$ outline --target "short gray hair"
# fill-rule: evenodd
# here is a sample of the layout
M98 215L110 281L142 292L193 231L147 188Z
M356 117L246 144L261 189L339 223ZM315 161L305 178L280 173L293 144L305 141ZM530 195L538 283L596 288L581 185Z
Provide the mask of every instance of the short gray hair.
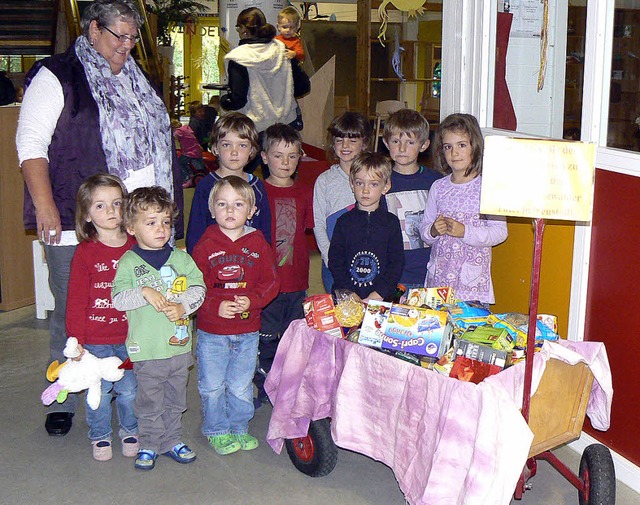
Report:
M81 21L81 27L85 36L89 38L89 30L91 22L95 20L100 27L107 27L120 20L135 23L139 29L143 25L144 20L134 1L132 0L95 0L84 10Z

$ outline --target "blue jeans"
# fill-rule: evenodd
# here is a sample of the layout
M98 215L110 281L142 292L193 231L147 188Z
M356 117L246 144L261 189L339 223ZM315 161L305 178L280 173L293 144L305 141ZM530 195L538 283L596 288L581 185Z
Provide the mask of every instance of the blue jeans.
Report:
M220 335L207 333L199 329L196 350L198 370L198 388L202 403L203 417L202 433L206 436L216 436L230 433L237 434L244 434L248 432L248 424L254 414L252 379L255 371L258 352L259 332L253 332L235 335Z
M327 266L322 262L321 276L324 288L326 293L331 294L333 288L334 280L331 272Z
M111 426L112 412L111 403L114 396L116 405L119 423L119 435L121 439L137 434L138 430L137 419L134 412L134 401L136 396L137 384L133 370L125 370L123 378L116 382L102 381L102 395L98 409L94 410L87 404L86 409L86 417L89 428L88 436L92 441L107 440L112 440L112 430ZM127 352L125 344L115 345L95 345L85 344L84 349L100 359L111 356L116 356L124 362L127 358Z
M56 360L61 363L66 360L63 351L67 340L66 327L66 303L71 263L76 246L52 246L44 244L45 253L49 270L49 286L54 298L55 307L49 316L50 350L50 363ZM61 403L53 402L46 413L63 412L75 413L77 407L79 394L69 394L65 402Z

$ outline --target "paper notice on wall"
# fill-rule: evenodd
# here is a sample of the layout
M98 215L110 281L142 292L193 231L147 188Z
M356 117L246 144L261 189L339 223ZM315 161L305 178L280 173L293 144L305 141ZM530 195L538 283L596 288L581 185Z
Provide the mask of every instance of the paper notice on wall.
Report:
M555 140L529 139L489 136L485 140L482 177L481 211L484 214L578 221L591 221L593 199L595 143L574 142Z
M540 37L543 19L544 5L543 0L510 0L509 5L509 12L513 14L513 21L510 34L511 37L518 37L525 38Z

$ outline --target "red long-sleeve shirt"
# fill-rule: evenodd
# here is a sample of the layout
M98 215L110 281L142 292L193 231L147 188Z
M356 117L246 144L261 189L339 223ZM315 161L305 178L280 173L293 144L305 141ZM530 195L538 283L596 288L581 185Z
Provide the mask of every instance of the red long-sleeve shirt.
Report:
M198 267L202 271L207 289L205 300L198 312L197 328L209 333L224 335L236 335L260 330L260 311L276 297L279 291L279 280L276 272L274 256L271 248L260 231L254 230L233 241L222 232L217 224L209 226L194 248L193 258ZM234 295L248 296L250 303L249 313L237 314L231 319L219 317L219 309L222 301L234 299Z
M66 328L68 337L75 336L80 344L107 345L121 344L125 342L128 328L126 314L113 308L111 293L119 258L136 243L135 238L129 235L127 241L122 247L110 247L98 241L87 240L80 243L77 247L72 260L69 282L66 311Z

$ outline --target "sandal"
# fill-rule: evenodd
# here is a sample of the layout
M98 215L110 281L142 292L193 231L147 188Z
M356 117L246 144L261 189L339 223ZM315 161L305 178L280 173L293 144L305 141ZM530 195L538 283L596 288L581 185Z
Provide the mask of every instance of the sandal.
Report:
M195 452L190 449L186 444L182 443L178 443L169 451L162 454L171 458L175 461L182 464L187 464L193 462L196 458Z
M152 470L155 466L155 462L157 458L157 454L151 450L143 450L138 451L134 466L136 469L145 470Z

